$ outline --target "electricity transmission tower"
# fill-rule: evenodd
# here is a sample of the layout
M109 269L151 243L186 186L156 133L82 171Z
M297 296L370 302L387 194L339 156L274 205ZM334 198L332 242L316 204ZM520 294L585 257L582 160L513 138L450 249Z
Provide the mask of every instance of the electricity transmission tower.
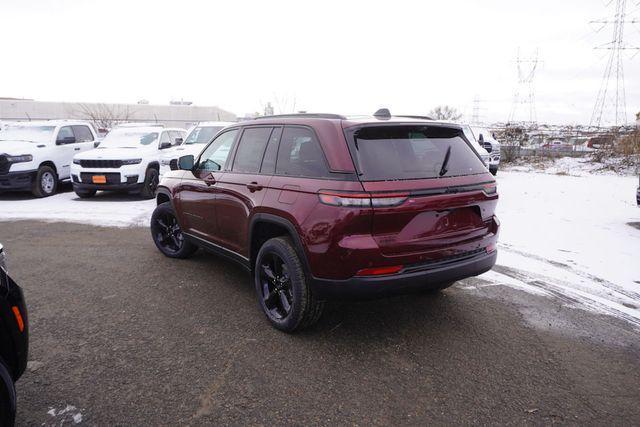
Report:
M634 24L640 22L634 19L628 20L626 14L627 0L615 0L615 15L608 19L590 21L605 26L612 24L613 28L612 40L594 48L610 51L602 80L590 121L590 127L600 128L604 115L605 119L611 116L610 104L614 107L614 126L624 125L627 121L626 102L623 62L623 54L625 50L639 50L640 48L627 46L624 42L624 28L626 23ZM613 94L609 93L610 82L615 79ZM611 97L611 103L607 102Z
M518 110L520 105L525 112L528 108L528 122L533 125L537 122L535 99L535 76L539 62L537 49L533 58L525 59L521 59L519 49L518 51L516 62L517 65L518 79L514 95L512 109L509 118L509 122L514 122L517 118Z
M477 96L475 96L473 101L472 118L472 124L476 125L480 125L484 121L484 117L483 113L484 109L481 105L483 101Z

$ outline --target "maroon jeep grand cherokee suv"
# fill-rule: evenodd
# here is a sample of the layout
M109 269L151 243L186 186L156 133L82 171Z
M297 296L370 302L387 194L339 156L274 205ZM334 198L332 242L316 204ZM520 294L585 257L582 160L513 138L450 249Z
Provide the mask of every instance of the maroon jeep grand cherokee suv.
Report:
M160 184L151 224L152 236L159 250L168 257L182 258L190 256L201 246L238 262L252 272L260 305L274 327L289 332L307 327L318 320L325 300L350 297L363 298L410 292L434 292L451 286L455 281L486 272L494 266L499 223L494 213L498 198L495 181L457 125L412 117L393 117L385 114L354 118L328 114L301 114L265 117L233 125L220 132L197 157L182 156Z

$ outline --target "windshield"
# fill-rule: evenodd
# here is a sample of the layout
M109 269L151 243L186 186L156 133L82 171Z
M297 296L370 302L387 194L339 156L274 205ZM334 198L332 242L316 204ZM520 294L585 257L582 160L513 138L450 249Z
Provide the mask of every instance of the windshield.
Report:
M117 129L110 132L99 145L99 148L134 148L142 146L147 146L152 144L158 140L159 134L158 132L153 132L130 129Z
M205 127L197 127L192 130L183 144L205 144L211 141L218 133L218 132L224 128L223 126L209 126Z
M50 142L55 126L39 126L17 125L10 125L1 132L0 133L0 141L5 140L13 140L33 142L41 143Z
M349 143L362 181L417 179L458 176L484 173L486 170L482 162L463 138L460 129L429 126L403 126L374 126L361 128L350 132Z

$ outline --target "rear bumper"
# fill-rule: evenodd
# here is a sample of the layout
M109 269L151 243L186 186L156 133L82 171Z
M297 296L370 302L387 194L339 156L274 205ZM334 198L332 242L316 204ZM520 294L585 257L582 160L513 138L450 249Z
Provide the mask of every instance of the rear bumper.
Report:
M27 171L9 172L4 174L0 174L0 191L5 190L29 190L34 179L37 173L37 170L33 170L31 171Z
M490 253L482 253L467 259L434 264L412 272L376 277L354 277L344 280L337 280L313 278L314 293L321 299L369 299L400 294L404 294L438 288L442 285L478 275L490 270L495 264L497 257L497 250Z

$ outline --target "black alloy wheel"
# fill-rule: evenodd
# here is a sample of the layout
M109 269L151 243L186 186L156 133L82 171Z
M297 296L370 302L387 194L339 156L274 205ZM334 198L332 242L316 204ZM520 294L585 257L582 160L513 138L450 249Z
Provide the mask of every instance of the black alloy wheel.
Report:
M152 215L150 227L153 240L159 250L165 255L172 258L187 258L197 251L198 247L186 239L181 229L170 202L166 202L157 206Z
M287 318L291 312L293 302L292 285L287 266L284 260L276 253L270 252L264 256L261 262L259 274L262 292L261 296L268 315L275 320L282 320Z

